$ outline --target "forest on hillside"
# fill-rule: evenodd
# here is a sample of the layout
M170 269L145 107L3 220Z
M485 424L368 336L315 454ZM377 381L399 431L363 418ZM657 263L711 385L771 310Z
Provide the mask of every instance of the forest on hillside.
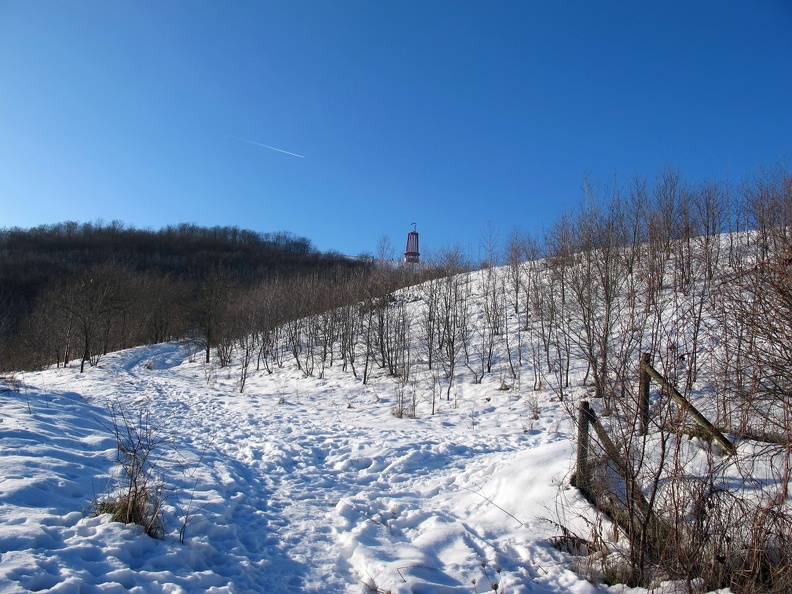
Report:
M372 262L315 250L309 239L285 232L259 233L234 227L205 228L189 224L170 226L157 231L137 229L115 221L109 224L68 222L27 229L0 229L0 370L31 369L53 364L63 364L76 357L89 363L110 350L177 339L203 332L213 341L215 311L235 295L265 283L288 284L307 278L330 287L346 279L368 275Z

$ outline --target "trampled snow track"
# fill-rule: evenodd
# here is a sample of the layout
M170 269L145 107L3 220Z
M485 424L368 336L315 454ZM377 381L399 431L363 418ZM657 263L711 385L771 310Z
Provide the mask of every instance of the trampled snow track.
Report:
M454 410L448 402L434 418L396 419L391 415L388 394L350 380L349 374L329 373L325 379L305 378L294 369L255 375L242 395L234 387L234 376L190 360L179 345L163 345L112 354L82 376L71 370L52 371L48 377L49 390L75 392L99 408L115 401L136 419L135 411L148 411L158 434L167 437L158 463L171 489L166 510L168 534L162 546L146 547L143 557L129 562L131 574L119 583L144 583L147 590L255 592L487 592L495 582L510 592L559 592L572 583L586 584L558 566L558 557L541 539L552 531L540 518L552 516L551 502L564 479L558 475L558 457L570 457L573 445L558 429L558 416L542 419L529 431L521 424L526 412L524 404L505 395L467 402ZM108 580L109 565L95 568L95 575L82 578L85 585L99 586ZM185 544L179 542L179 528L186 517Z

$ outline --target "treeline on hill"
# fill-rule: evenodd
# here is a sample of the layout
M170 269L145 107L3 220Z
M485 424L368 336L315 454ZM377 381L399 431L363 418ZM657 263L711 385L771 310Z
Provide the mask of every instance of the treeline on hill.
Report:
M29 229L0 229L0 370L33 369L52 364L65 364L74 359L90 364L109 351L192 336L201 337L209 350L228 330L240 303L248 300L248 294L268 294L274 318L280 323L295 315L308 315L313 307L332 307L353 296L338 288L354 281L373 293L398 282L396 270L380 270L374 283L372 261L316 251L308 239L285 232L259 233L234 227L207 228L184 224L155 231L132 228L115 221L109 224L68 222ZM309 299L303 291L317 292Z

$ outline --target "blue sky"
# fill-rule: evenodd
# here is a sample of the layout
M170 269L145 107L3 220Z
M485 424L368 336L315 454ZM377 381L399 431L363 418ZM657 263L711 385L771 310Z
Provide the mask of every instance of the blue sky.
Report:
M483 236L492 231L504 239L515 226L539 233L581 200L583 175L607 184L626 184L634 175L651 179L666 165L676 166L687 181L722 179L737 184L746 176L792 158L792 3L784 1L466 1L179 1L1 0L0 21L0 227L27 227L61 221L119 220L137 227L159 228L169 224L232 225L264 232L284 230L310 238L318 248L351 254L374 253L381 236L389 236L395 252L403 251L407 232L417 223L423 250L439 250L458 243L477 258Z

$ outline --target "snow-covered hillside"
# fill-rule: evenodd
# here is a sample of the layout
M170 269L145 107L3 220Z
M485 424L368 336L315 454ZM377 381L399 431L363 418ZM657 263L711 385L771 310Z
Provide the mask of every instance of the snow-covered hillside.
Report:
M111 353L81 374L78 365L19 375L0 395L0 591L95 592L442 592L642 592L646 590L591 583L573 571L575 557L552 546L565 536L588 536L594 523L604 521L569 483L575 460L575 408L577 400L593 390L582 381L587 366L578 358L571 362L571 382L560 400L549 379L534 390L532 361L538 365L545 355L520 339L520 317L509 318L505 301L492 372L482 372L488 336L476 332L490 323L483 272L473 273L469 305L471 355L467 366L458 365L452 384L428 370L417 346L410 355L415 381L401 382L382 368L370 372L366 384L337 360L310 376L286 356L282 366L250 373L240 393L240 365L205 364L190 343L172 343ZM163 479L165 538L147 537L139 527L112 522L109 515L92 516L92 502L111 496L119 471L114 431L121 415L138 430L150 431L156 442L156 476ZM427 304L417 289L406 289L392 307L404 308L412 325L420 325ZM655 592L689 591L692 584L664 583ZM524 349L519 361L509 361L516 374L505 372L511 348ZM597 524L600 534L615 530Z
M566 485L573 451L569 421L558 403L541 402L539 419L534 420L523 397L492 385L460 386L457 403L442 401L436 416L396 419L391 413L393 393L386 381L368 387L334 368L321 380L307 378L292 368L254 375L245 394L240 394L222 369L207 383L205 365L191 360L186 345L168 344L111 354L82 375L75 367L22 375L20 392L3 392L0 455L0 591L88 591L367 592L487 592L535 592L598 591L566 568L569 559L552 548L546 539L555 536L559 496L575 503L578 495ZM159 449L161 474L167 479L166 536L162 542L142 534L139 528L109 522L109 516L89 517L90 501L103 495L115 467L115 449L109 404L151 411L158 436L168 438ZM184 544L178 537L187 516Z

